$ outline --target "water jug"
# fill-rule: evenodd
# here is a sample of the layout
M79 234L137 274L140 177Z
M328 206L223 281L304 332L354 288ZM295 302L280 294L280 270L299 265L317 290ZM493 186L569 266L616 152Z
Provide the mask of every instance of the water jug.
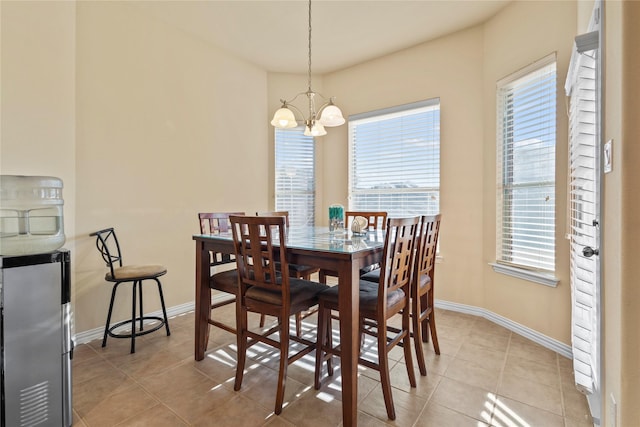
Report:
M63 246L65 239L63 224L63 215L62 180L55 177L37 176L0 175L0 255L26 255L53 251Z

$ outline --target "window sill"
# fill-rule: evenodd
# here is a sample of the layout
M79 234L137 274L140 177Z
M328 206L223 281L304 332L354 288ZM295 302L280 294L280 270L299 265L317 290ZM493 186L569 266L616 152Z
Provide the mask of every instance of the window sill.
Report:
M494 263L489 263L495 272L526 280L555 288L558 284L560 280L551 274L547 274L500 264Z

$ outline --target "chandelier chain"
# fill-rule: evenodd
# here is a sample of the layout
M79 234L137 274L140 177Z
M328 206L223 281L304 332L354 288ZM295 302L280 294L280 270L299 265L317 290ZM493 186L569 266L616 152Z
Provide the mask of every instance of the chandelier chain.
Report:
M308 7L308 91L310 92L312 91L311 86L311 71L312 49L311 39L312 35L312 26L311 19L312 21L311 6L311 0L309 0Z

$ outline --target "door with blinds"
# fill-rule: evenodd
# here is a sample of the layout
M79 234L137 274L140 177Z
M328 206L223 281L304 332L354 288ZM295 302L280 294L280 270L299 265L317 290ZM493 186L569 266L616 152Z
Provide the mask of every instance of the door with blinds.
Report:
M599 40L598 23L599 11L597 3L589 33L576 37L576 45L572 57L565 87L569 101L569 199L570 277L572 293L572 345L574 370L576 386L588 396L595 424L599 424L601 362L600 287L600 196L601 192L600 151L601 147L600 126Z

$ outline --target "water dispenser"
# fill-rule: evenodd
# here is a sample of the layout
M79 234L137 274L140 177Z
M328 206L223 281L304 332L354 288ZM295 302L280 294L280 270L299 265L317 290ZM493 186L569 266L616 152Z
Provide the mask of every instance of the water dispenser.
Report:
M26 255L53 251L63 246L65 239L63 224L63 215L62 180L55 177L39 176L0 175L0 255Z

